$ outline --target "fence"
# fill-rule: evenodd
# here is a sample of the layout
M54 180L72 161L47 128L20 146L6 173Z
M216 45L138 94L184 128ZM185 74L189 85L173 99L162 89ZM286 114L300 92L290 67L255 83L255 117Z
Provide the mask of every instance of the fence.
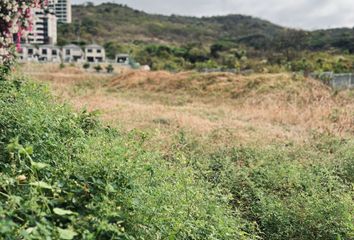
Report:
M354 88L354 74L351 73L335 74L332 72L323 72L325 73L315 74L311 74L311 76L317 79L319 79L332 87L337 89Z

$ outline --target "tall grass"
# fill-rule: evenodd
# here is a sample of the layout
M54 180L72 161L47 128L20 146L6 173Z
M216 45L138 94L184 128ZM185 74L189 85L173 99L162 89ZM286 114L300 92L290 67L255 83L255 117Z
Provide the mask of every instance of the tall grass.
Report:
M197 178L193 168L183 165L167 163L159 154L143 150L141 146L145 135L135 133L124 135L113 129L102 126L94 115L86 112L74 113L68 106L56 104L45 87L16 79L16 81L1 82L0 91L0 212L0 238L5 239L244 239L253 237L242 230L244 223L227 204L228 197L202 179Z
M266 148L245 147L232 147L209 151L208 147L198 146L195 141L188 140L183 133L176 139L176 143L171 151L180 153L178 158L193 159L193 164L202 177L210 182L216 187L231 193L232 197L230 204L241 212L241 216L248 221L250 231L256 231L261 239L321 239L325 240L332 239L354 239L354 209L353 192L354 160L353 156L354 143L352 139L341 139L328 135L315 136L309 146L270 146ZM176 158L173 154L169 158Z
M0 239L271 239L298 239L303 240L318 239L349 240L354 238L354 203L353 199L354 153L354 143L352 138L342 139L329 135L314 135L307 145L298 146L294 144L254 147L245 146L217 148L202 144L183 132L178 133L173 143L163 152L147 150L145 144L149 139L145 133L134 131L124 133L103 125L94 114L86 111L74 112L69 106L57 104L44 86L17 79L0 83Z

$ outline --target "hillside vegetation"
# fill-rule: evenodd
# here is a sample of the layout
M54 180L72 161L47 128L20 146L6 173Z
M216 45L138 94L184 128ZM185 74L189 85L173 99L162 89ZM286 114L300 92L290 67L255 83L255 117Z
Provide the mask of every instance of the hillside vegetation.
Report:
M99 239L134 239L138 238L205 239L349 239L353 238L353 154L352 92L344 92L337 94L319 82L287 75L250 76L186 73L179 74L161 73L126 73L101 79L102 75L91 74L91 79L85 79L85 73L75 68L59 69L53 67L47 77L60 100L70 101L80 109L85 105L90 109L100 109L103 118L112 127L107 127L96 118L94 113L73 113L68 107L56 104L40 85L29 83L12 82L4 85L1 100L2 152L5 160L2 166L5 179L2 186L4 209L12 209L3 213L9 223L8 230L20 234L59 234L76 232L76 238ZM233 121L239 112L238 125L244 119L248 126L236 125L239 131L233 132ZM211 122L217 127L209 135L205 124ZM231 85L241 93L235 96L226 91ZM260 136L257 142L244 139L243 135ZM46 81L44 75L29 72L35 78ZM205 131L200 135L194 130L196 126ZM204 78L206 88L199 87ZM284 138L278 136L292 132ZM188 116L185 123L179 121ZM122 129L114 131L114 125ZM203 121L195 120L198 115ZM139 122L146 125L134 125Z
M225 17L205 18L188 17L155 15L132 9L126 6L110 3L106 3L95 6L91 5L73 5L73 24L63 25L60 28L62 40L67 39L76 40L77 34L80 34L80 38L85 41L96 41L102 43L110 41L128 42L137 41L183 44L197 41L209 43L214 41L221 37L238 37L256 34L264 35L270 38L279 33L282 28L268 22L247 16L235 15Z
M101 44L105 47L108 58L114 59L117 53L129 53L134 60L144 65L148 65L154 70L165 70L172 71L214 69L232 69L240 71L249 70L257 72L316 71L353 72L354 59L351 54L354 50L354 33L352 29L339 29L311 31L296 30L282 27L260 19L241 15L234 15L198 18L194 17L154 15L132 9L126 6L110 3L105 3L95 6L91 4L73 6L73 24L60 24L58 35L60 45L71 43L82 45L94 42Z
M354 240L354 95L352 90L337 91L310 77L309 72L314 70L351 71L354 66L354 58L350 53L349 42L341 42L340 46L321 46L321 42L316 42L318 48L329 52L305 52L314 46L304 44L315 34L332 38L332 32L320 32L312 33L280 28L262 20L241 16L202 18L150 15L116 4L87 5L74 8L82 21L75 17L74 24L61 26L61 31L68 33L66 41L61 34L61 44L72 40L80 29L85 39L76 43L84 44L99 33L109 56L113 56L118 51L129 50L133 57L155 69L165 69L170 71L145 71L107 64L76 64L24 63L15 67L11 53L0 67L0 239L9 240L61 239L66 240L145 240L260 240ZM122 43L123 39L104 42L110 33L101 26L113 32L118 28L140 38L129 43ZM108 19L123 20L124 15L129 22L127 28ZM11 10L11 4L1 11L16 17L21 14ZM250 28L257 29L256 35L247 35ZM138 25L146 23L147 33ZM212 73L205 73L205 69L218 69ZM193 37L201 42L188 43ZM3 45L1 51L6 52L7 45ZM268 45L268 51L261 50Z
M2 239L178 239L185 239L191 237L195 239L246 239L254 235L245 233L244 228L245 221L227 205L229 197L202 177L192 165L176 161L166 161L159 153L144 150L142 146L146 140L143 133L134 132L124 135L116 130L103 125L89 112L74 113L68 106L56 104L45 87L17 79L13 82L0 82L0 155L1 159L0 168L0 235Z
M354 34L353 29L346 28L338 29L312 31L302 31L286 28L261 19L237 14L224 16L208 17L197 18L174 15L169 16L150 14L122 5L111 3L105 3L95 6L91 4L73 6L73 24L64 24L59 27L59 34L60 42L75 41L80 37L80 40L90 42L94 41L103 44L111 41L123 43L132 42L139 42L175 44L179 45L194 42L200 42L204 44L210 44L222 40L226 40L265 50L269 48L280 50L286 48L288 43L294 42L299 46L310 49L320 49L324 50L332 47L343 50L354 51Z

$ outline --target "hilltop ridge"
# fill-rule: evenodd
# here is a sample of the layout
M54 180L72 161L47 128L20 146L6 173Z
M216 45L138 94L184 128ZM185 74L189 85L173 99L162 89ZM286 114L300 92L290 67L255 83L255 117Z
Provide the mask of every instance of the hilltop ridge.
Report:
M354 30L349 28L309 31L305 31L288 28L277 25L265 20L249 16L235 14L223 16L203 17L195 17L172 15L168 16L156 14L149 14L143 11L133 9L125 5L110 3L103 3L96 6L92 4L78 5L73 6L73 24L63 24L59 26L59 43L63 44L72 41L96 42L101 44L112 41L121 42L139 42L175 44L179 45L194 42L200 42L207 44L222 40L226 40L242 44L248 47L278 49L283 47L279 44L284 38L284 36L290 36L300 32L304 35L301 39L301 47L313 49L328 49L333 47L343 50L354 50Z

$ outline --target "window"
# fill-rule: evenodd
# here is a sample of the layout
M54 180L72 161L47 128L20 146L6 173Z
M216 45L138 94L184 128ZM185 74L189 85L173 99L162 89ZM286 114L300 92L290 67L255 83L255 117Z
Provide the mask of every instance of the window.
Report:
M99 49L98 48L97 53L101 53L101 50Z
M33 49L28 49L28 54L31 55L33 54Z
M57 55L57 50L52 50L52 55Z
M70 55L70 50L68 48L66 51L66 55Z
M92 53L94 51L92 49L88 49L88 53Z
M42 49L42 54L45 55L47 54L47 49Z

